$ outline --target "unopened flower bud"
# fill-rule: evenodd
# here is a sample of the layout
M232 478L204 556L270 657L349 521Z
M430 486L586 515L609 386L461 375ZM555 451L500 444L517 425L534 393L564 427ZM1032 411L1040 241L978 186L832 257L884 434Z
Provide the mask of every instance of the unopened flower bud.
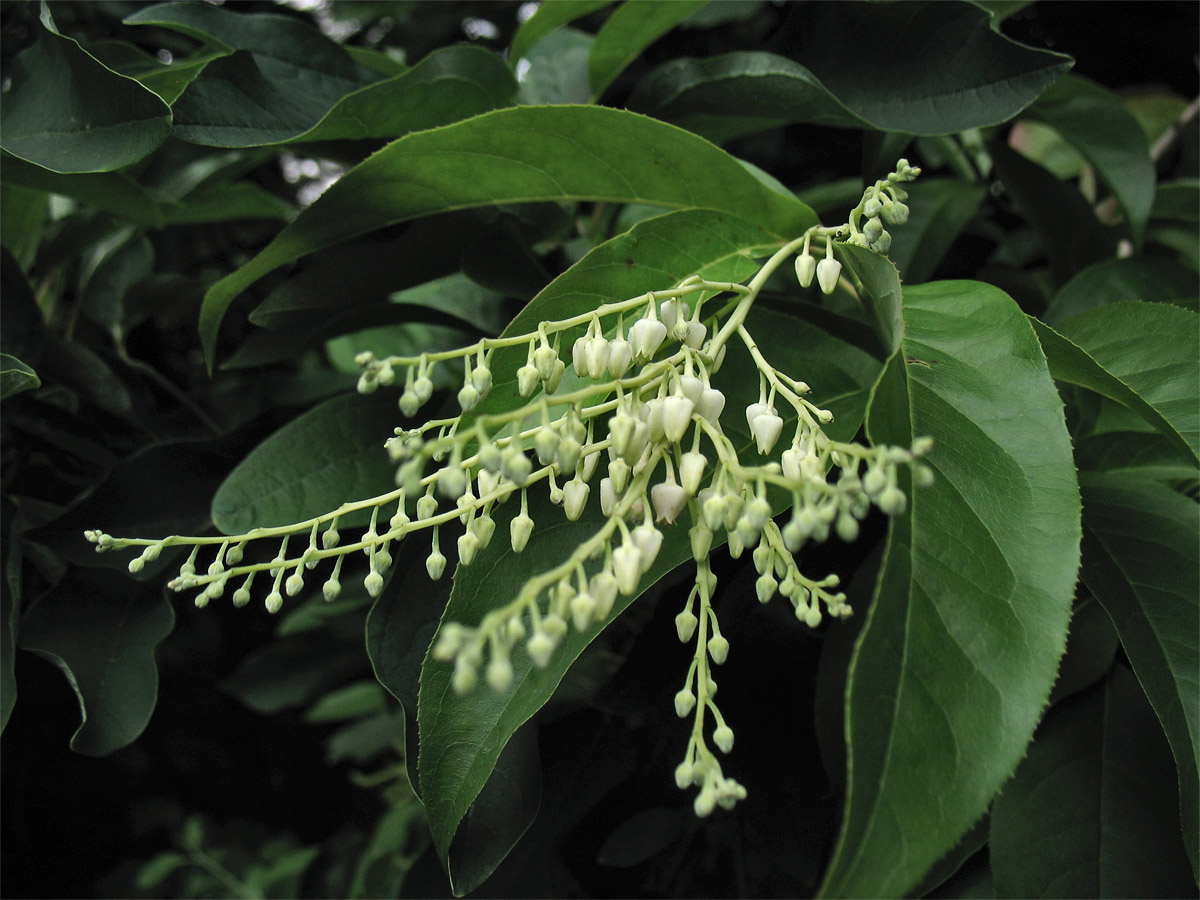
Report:
M874 243L883 232L883 223L877 218L870 218L863 227L863 234L870 243Z
M477 364L471 372L471 384L475 387L481 398L487 394L492 385L492 373L488 366L481 364Z
M676 767L674 775L676 784L679 789L685 789L691 785L694 773L693 766L691 763L685 760Z
M888 225L897 226L905 224L908 220L910 211L908 206L902 202L894 202L889 199L884 201L881 212L881 217Z
M437 483L439 492L448 499L457 499L463 496L468 486L466 473L459 466L452 464L438 472Z
M512 519L510 523L510 539L512 548L515 553L519 553L524 550L533 531L534 523L531 517L526 513L522 513Z
M722 495L717 494L704 501L702 508L702 512L705 524L713 533L724 527L724 520L727 502Z
M804 253L796 257L795 264L795 269L798 281L801 287L808 288L812 283L816 269L816 261L810 254Z
M886 489L879 495L877 503L881 511L888 515L897 515L904 512L906 505L906 498L903 492L898 488L893 486Z
M714 731L713 736L714 742L722 752L728 754L732 750L734 743L734 734L731 728L726 724L722 724Z
M689 495L695 495L699 488L707 464L707 460L704 455L698 452L687 452L682 455L679 462L679 475L681 485Z
M553 365L551 375L545 382L546 388L546 392L552 394L556 392L562 381L565 375L566 367L565 363L560 359L556 359Z
M526 644L526 651L534 663L538 668L545 669L549 664L556 646L556 641L543 631L534 631L534 633Z
M266 598L264 602L265 607L268 613L275 614L279 612L283 604L283 598L279 591L273 590Z
M611 477L606 477L601 479L600 484L600 505L602 514L607 517L611 515L615 504L616 496Z
M701 523L689 529L689 534L693 558L698 562L707 558L711 550L713 533L708 527Z
M674 704L676 713L679 718L686 718L695 707L696 699L691 690L684 688L677 692L674 699Z
M510 688L513 678L513 670L510 660L505 656L493 655L487 668L486 675L488 685L495 693L505 693Z
M608 466L608 472L614 492L618 494L624 491L628 483L628 479L631 472L631 467L623 458L618 458L611 461Z
M590 338L585 335L577 338L572 347L572 360L575 371L582 377L587 377L590 373L588 368L587 349Z
M775 594L779 584L770 572L761 576L756 580L755 585L756 595L760 603L766 604L772 599Z
M643 571L643 553L636 544L623 544L613 551L613 570L618 588L623 595L631 596L635 593Z
M435 550L427 557L426 564L427 572L431 580L437 580L441 578L444 573L447 563L446 557L439 551Z
M675 624L680 642L686 643L692 639L698 624L698 619L689 608L678 614L675 619Z
M840 539L848 543L856 540L859 533L859 525L857 520L848 511L844 511L839 514L836 525L837 533Z
M533 363L538 372L538 376L544 381L549 381L553 374L556 363L561 361L552 347L544 345L537 348L533 354Z
M714 663L721 666L727 659L729 650L729 641L723 636L718 634L711 637L707 644L708 652Z
M370 596L374 598L378 597L382 592L384 585L384 579L382 574L377 571L372 571L364 578L364 586Z
M595 602L594 618L598 621L604 621L612 611L619 591L619 586L615 574L604 569L592 577L589 583L589 591Z
M547 427L543 427L534 438L534 449L540 464L549 465L557 458L558 448L561 439L554 429Z
M682 340L689 347L697 350L701 348L707 335L707 327L700 322L692 321L688 323L687 333Z
M568 520L575 521L581 517L589 494L589 484L574 478L564 486L564 510Z
M469 694L474 688L477 678L477 671L474 666L470 665L460 656L456 662L455 669L451 679L451 685L456 694L461 696Z
M528 480L532 470L532 464L525 454L516 448L510 446L504 453L501 469L501 473L518 487L524 486Z
M716 792L712 789L706 786L697 795L693 803L693 807L695 815L700 818L705 818L713 812L715 808L717 799Z
M652 525L644 523L632 530L631 536L640 554L640 560L641 572L647 572L656 559L663 543L663 534Z
M337 599L341 591L340 581L335 577L331 576L322 586L322 591L323 597L326 602L332 602Z
M465 566L470 565L474 560L480 547L480 543L478 538L472 531L467 531L458 537L457 542L457 548L460 563Z
M303 588L303 578L297 571L287 578L285 582L285 591L288 596L296 596Z
M526 364L518 369L517 375L518 385L518 390L521 397L526 398L530 397L536 388L540 380L538 369L532 365Z
M816 274L818 282L823 293L828 295L833 293L840 279L842 264L836 259L827 257L818 262Z
M480 392L471 384L465 384L458 394L458 401L460 406L464 412L468 412L474 409L480 401L481 397Z
M569 606L572 618L572 623L577 631L584 631L591 625L596 606L596 600L586 591L575 596L570 602Z

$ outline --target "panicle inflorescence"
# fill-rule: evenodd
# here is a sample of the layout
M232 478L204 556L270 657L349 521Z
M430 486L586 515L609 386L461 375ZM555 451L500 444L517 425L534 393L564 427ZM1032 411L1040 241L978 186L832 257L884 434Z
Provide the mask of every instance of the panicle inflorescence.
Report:
M919 459L932 448L920 439L910 449L834 441L823 431L834 416L807 399L808 385L776 369L762 354L744 320L770 274L795 253L798 282L832 294L843 276L832 250L837 239L885 252L891 240L882 224L900 225L908 215L902 184L920 173L901 159L896 171L867 190L845 226L812 228L774 254L747 284L715 282L693 274L673 287L602 306L583 315L543 323L529 334L484 339L467 348L412 357L359 356L361 392L396 383L403 371L400 411L410 419L432 398L434 367L458 359L464 365L456 415L397 430L385 446L396 466L396 489L293 525L258 529L239 536L119 539L97 531L86 533L100 551L142 546L129 571L138 572L170 546L192 548L170 588L194 592L198 607L222 596L230 585L235 606L248 604L261 577L270 587L259 594L272 614L305 589L307 574L332 561L319 590L328 602L340 597L344 563L362 553L362 585L372 598L383 591L395 544L414 531L430 532L426 569L431 579L444 577L449 561L442 548L443 525L451 528L457 565L470 566L496 537L495 508L513 499L519 508L509 519L507 541L514 553L524 552L535 531L528 494L540 485L572 522L596 506L600 522L568 555L534 577L475 624L443 622L431 650L432 658L453 666L452 687L461 694L474 690L481 673L491 691L506 692L530 666L546 668L572 629L594 635L636 593L659 556L666 529L685 529L696 569L694 585L675 621L680 641L695 644L691 664L675 700L676 713L694 724L676 779L680 787L698 786L694 810L702 817L745 796L744 787L725 775L708 739L723 755L731 752L735 736L716 704L712 668L725 662L730 650L712 605L717 580L708 563L712 548L725 541L733 558L751 552L760 603L781 594L807 627L852 614L835 575L812 578L801 572L795 554L834 534L851 542L872 506L891 516L903 512L908 501L897 480L900 466L913 466L917 485L933 478ZM743 410L726 410L726 396L714 381L733 339L741 342L759 374L758 398ZM489 406L495 353L525 347L526 360L515 372L517 399ZM339 523L369 510L367 530L343 536ZM271 559L248 558L246 549L279 541ZM197 570L202 549L213 553L203 573ZM812 251L817 240L825 243L820 261Z

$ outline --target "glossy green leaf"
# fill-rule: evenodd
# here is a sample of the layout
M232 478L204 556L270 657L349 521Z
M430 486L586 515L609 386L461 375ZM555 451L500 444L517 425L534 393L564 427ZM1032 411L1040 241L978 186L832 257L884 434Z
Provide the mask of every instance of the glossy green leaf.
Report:
M1176 298L1197 294L1200 290L1195 272L1171 261L1155 258L1125 258L1105 260L1082 270L1059 289L1041 318L1052 325L1065 318L1103 304L1124 301L1170 302Z
M55 173L107 172L139 161L163 142L170 132L171 109L154 93L133 80L108 69L70 39L35 25L36 40L16 56L7 75L12 84L5 94L0 148L15 156Z
M522 648L514 654L515 686L502 697L482 688L463 698L449 690L452 667L427 658L422 671L418 715L421 729L420 780L434 839L441 855L510 736L548 700L574 660L602 629L597 627L585 633L570 632L546 670L536 670ZM743 280L758 268L749 257L768 248L770 236L747 224L711 212L695 210L674 213L641 222L629 232L600 246L547 287L507 329L511 334L531 330L543 319L567 316L601 302L632 296L667 285L698 271L712 278ZM470 567L459 568L443 621L475 623L490 609L514 597L525 580L565 557L605 520L594 501L576 523L567 521L538 488L530 492L530 513L538 525L524 553L515 555L503 537L517 501L512 500L496 514L497 536ZM843 438L856 431L864 409L865 393L879 366L866 354L774 308L754 310L747 324L765 356L785 371L801 373L814 388L814 402L830 404ZM756 389L748 355L733 345L716 383L728 392L726 430L750 445L740 413ZM492 368L495 383L486 403L489 412L516 404L515 370L526 358L522 347L519 354L496 354ZM658 561L640 585L644 589L691 555L685 528L668 528ZM620 597L612 619L632 601Z
M898 268L905 284L915 284L929 280L962 231L977 213L986 193L986 186L948 178L921 178L909 190L910 217L905 224L891 229L892 243L888 255Z
M114 172L69 174L59 174L17 159L5 158L0 169L0 175L6 183L63 195L140 224L159 227L164 223L164 215L160 199L122 173Z
M1075 451L1077 465L1080 471L1123 473L1176 485L1194 485L1200 473L1195 460L1163 434L1144 431L1109 431L1077 439Z
M1155 482L1123 474L1084 474L1081 478L1084 504L1083 580L1111 617L1126 653L1169 740L1178 773L1184 836L1195 874L1200 830L1198 823L1200 792L1198 749L1200 745L1200 617L1200 516L1195 502Z
M1123 666L1118 666L1104 685L1077 702L1051 711L1013 779L996 799L991 824L991 860L997 896L1038 898L1091 897L1182 897L1196 893L1176 823L1177 794L1169 760L1170 753L1135 677Z
M1126 214L1135 245L1140 245L1155 197L1155 173L1146 138L1136 119L1124 107L1118 97L1105 89L1078 76L1068 75L1051 85L1026 114L1051 126L1087 160L1101 180L1108 186Z
M612 4L613 0L554 0L541 4L532 16L521 25L514 37L510 48L509 57L514 63L526 57L532 47L559 27Z
M46 658L62 671L79 701L82 722L69 742L74 751L91 756L104 756L133 742L145 727L157 701L158 677L155 659L155 647L172 631L174 611L157 589L148 592L132 589L126 574L95 570L88 572L86 583L72 574L25 611L21 623L20 646Z
M35 260L38 247L42 240L49 207L49 194L43 191L22 187L6 182L0 185L0 206L5 210L0 220L0 242L10 252L24 272L29 272Z
M781 235L796 235L815 222L815 216L799 200L770 191L734 159L708 142L668 125L624 111L595 107L522 107L495 111L443 128L411 134L397 140L345 175L246 265L216 283L206 295L199 324L207 358L211 364L221 319L234 298L263 275L313 250L391 224L454 209L538 200L605 200L646 203L673 208L703 207L732 213ZM581 152L592 162L580 165Z
M41 385L41 381L36 372L28 365L13 355L6 353L0 353L0 401L24 391L36 388Z
M678 58L658 68L638 84L628 106L720 140L795 122L930 135L950 133L1005 121L1022 110L1066 71L1071 63L1067 57L1021 45L992 30L986 13L966 3L911 2L896 4L810 4L793 8L794 28L804 38L793 60L765 52L738 52L702 59Z
M212 501L212 519L217 528L228 534L242 533L254 528L288 524L333 510L345 501L368 498L393 488L395 476L383 446L399 417L394 394L385 390L369 396L355 394L329 399L293 421L255 448L222 484ZM361 519L360 514L346 519L346 525Z
M593 101L597 100L617 76L646 48L707 3L707 0L641 0L621 4L612 12L598 32L589 54L588 73Z
M114 335L123 336L126 322L125 297L134 285L150 276L154 265L154 248L144 235L131 235L126 231L121 231L108 241L103 242L84 259L84 275L81 279L80 294L81 308L87 315Z
M480 47L459 45L442 48L431 53L410 69L388 80L369 85L345 96L310 130L292 139L297 142L398 137L407 133L449 124L510 104L518 89L509 67L497 54Z
M165 3L145 8L124 19L127 25L156 25L180 31L230 53L214 58L193 78L172 105L174 136L194 143L228 147L258 146L291 140L315 127L343 97L379 77L359 66L342 47L296 18L270 14L240 14L208 4Z
M1090 205L1074 186L1060 181L1044 168L1005 147L997 147L993 154L996 172L1005 190L1032 226L1050 262L1056 283L1066 282L1078 272L1095 263L1115 257L1117 240L1115 235L1098 221Z
M821 897L890 896L908 892L986 810L993 796L1019 762L1049 695L1064 647L1078 562L1079 500L1062 406L1031 328L1017 306L997 288L975 282L940 282L904 290L905 339L877 384L867 418L871 441L904 445L925 434L936 441L928 462L937 475L933 486L913 490L907 512L892 519L883 570L852 660L846 698L849 782L841 832L820 893Z
M1200 458L1200 413L1194 401L1200 391L1200 364L1194 351L1200 330L1200 318L1197 314L1168 304L1126 301L1093 308L1062 321L1053 329L1035 320L1034 324L1056 379L1086 387L1121 403L1137 413L1195 459Z
M1050 706L1097 683L1111 668L1120 643L1111 620L1100 603L1094 597L1087 597L1078 603L1072 615L1066 652L1061 660L1057 679L1049 701Z
M209 63L228 54L224 51L205 53L191 59L140 73L134 76L144 86L160 96L164 102L173 105L192 82L202 73Z
M243 658L232 674L222 682L221 689L258 713L270 715L308 703L362 671L363 665L361 649L342 621L332 624L344 626L309 630L283 637L264 645Z
M523 105L556 104L586 104L591 95L587 71L588 56L594 40L593 36L573 28L565 27L558 29L531 48L523 59L520 75L519 102Z
M335 690L325 695L315 702L304 715L308 722L321 723L363 718L372 714L383 712L387 709L383 689L376 680L357 682Z

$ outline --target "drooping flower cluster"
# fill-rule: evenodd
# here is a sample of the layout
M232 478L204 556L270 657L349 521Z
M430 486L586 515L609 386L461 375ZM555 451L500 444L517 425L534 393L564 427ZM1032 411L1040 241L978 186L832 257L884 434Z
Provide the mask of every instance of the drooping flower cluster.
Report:
M430 653L453 667L452 686L462 694L474 689L481 673L491 691L510 690L517 657L544 669L571 629L591 633L608 623L620 598L635 596L658 557L666 528L686 528L697 576L676 624L679 638L696 648L674 708L694 725L676 780L682 789L696 784L695 810L701 817L746 795L743 788L725 775L705 736L707 716L713 717L712 741L724 755L732 750L734 734L716 705L713 671L730 653L712 605L716 582L708 561L713 547L724 541L735 558L750 550L758 576L754 590L764 604L780 593L810 628L851 613L834 575L814 580L801 572L794 556L807 542L823 542L831 532L850 542L872 506L895 516L908 502L898 486L897 467L913 464L918 485L931 475L917 460L931 448L925 440L905 449L832 441L823 430L833 416L806 399L809 387L771 366L745 326L746 316L768 277L795 253L798 281L832 294L842 275L832 250L837 237L883 251L890 240L879 219L898 225L908 215L899 184L919 174L903 160L889 177L868 189L846 226L813 228L775 253L746 284L716 282L693 275L670 288L602 306L584 315L541 323L533 333L485 339L462 350L383 359L362 353L359 390L366 393L405 377L399 407L410 418L432 397L434 366L461 359L465 373L457 398L462 414L397 431L386 446L397 467L396 491L343 506L306 522L229 537L170 537L162 540L124 539L89 531L97 550L144 547L128 567L135 573L169 546L192 546L171 588L194 591L201 607L234 585L233 604L248 604L258 576L270 580L264 606L273 613L304 590L306 575L327 560L333 564L320 589L327 601L340 596L343 563L358 550L366 557L365 589L373 597L382 593L394 543L419 530L431 531L428 577L439 580L450 562L441 547L442 525L455 529L457 564L468 567L495 537L495 507L519 495L507 538L514 553L524 551L535 529L527 498L541 484L572 522L596 504L602 522L569 555L538 574L474 625L444 621ZM744 345L759 374L759 400L738 411L726 410L726 397L714 381L733 339ZM488 412L494 354L523 347L527 358L515 373L519 401ZM370 510L370 526L355 540L343 544L338 522L361 510ZM246 562L248 543L280 540L274 559ZM197 572L200 551L217 548L204 573ZM826 243L820 262L810 253L814 239ZM566 334L578 334L564 358Z

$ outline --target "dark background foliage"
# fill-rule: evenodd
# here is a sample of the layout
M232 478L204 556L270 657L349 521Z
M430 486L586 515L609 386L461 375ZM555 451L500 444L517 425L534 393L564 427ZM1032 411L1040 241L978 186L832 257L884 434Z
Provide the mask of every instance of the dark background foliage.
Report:
M523 844L481 889L481 896L534 896L567 888L586 896L672 896L790 895L813 888L838 815L808 713L817 698L817 642L785 612L752 603L753 569L725 557L717 572L735 601L722 609L725 632L737 648L721 684L741 722L738 741L765 749L742 778L753 796L764 798L741 815L700 827L670 778L683 738L673 730L670 685L688 651L674 639L672 583L661 584L606 642L620 666L589 708L545 714L540 737L544 780L561 787L557 818L542 816ZM158 651L159 701L148 727L134 744L102 758L80 755L68 746L80 719L77 700L58 670L43 658L23 651L15 659L20 696L1 744L4 785L1 888L5 897L86 897L129 882L103 880L127 860L149 857L171 845L188 814L201 813L232 845L261 846L270 834L287 832L335 860L339 846L355 843L387 807L379 792L353 786L354 761L327 764L325 742L338 726L309 723L297 707L262 715L239 700L235 673L250 655L274 641L275 621L221 604L202 610L177 602L175 627ZM211 491L243 454L320 393L346 387L348 378L272 393L272 378L296 373L291 363L206 376L196 345L197 281L225 273L275 232L271 223L240 222L154 232L159 269L180 276L181 299L171 320L145 318L124 339L129 358L155 367L176 389L170 389L131 363L117 364L134 392L135 416L113 415L100 404L86 404L80 415L6 404L3 428L3 492L21 497L31 521L86 494L160 433L197 438L194 457L134 461L124 473L126 487L187 479L192 492L175 498L180 518L204 520ZM1197 4L1189 2L1076 3L1047 1L1023 9L1003 25L1006 35L1074 56L1075 72L1113 89L1160 83L1186 98L1196 95ZM436 48L468 39L463 22L476 17L495 23L497 34L474 41L500 51L512 40L518 4L505 2L343 3L332 14L366 23L347 43L404 49L410 64ZM793 125L734 141L726 148L791 184L813 185L859 174L874 150L858 131ZM651 47L607 92L606 103L619 107L639 77L664 60L744 49L784 50L794 37L794 5L774 2L716 31L674 31ZM116 37L148 49L186 52L190 42L176 33L121 25L140 3L57 1L53 5L59 29L85 43ZM936 272L940 278L977 273L990 248L979 236L962 236ZM885 527L874 520L858 545L824 551L830 571L863 570ZM6 1L0 39L5 67L29 39L30 7ZM426 852L403 885L406 896L444 895L449 888L433 854ZM80 590L159 595L159 580L107 582L90 569L74 574ZM590 773L595 795L578 791L571 764L582 740L605 750L603 770ZM365 611L342 619L319 652L337 654L361 639ZM269 153L250 176L263 189L289 199L293 191ZM269 3L232 1L226 10L283 13L311 21L312 14ZM90 526L82 513L55 522L45 539L63 548L67 531ZM55 234L38 253L69 260L77 235ZM336 674L345 681L372 676L362 654ZM100 346L96 325L80 318L73 339ZM304 886L307 896L328 893L317 865ZM92 515L122 502L115 492L95 495ZM778 797L804 797L802 819ZM33 566L25 595L36 595L38 574ZM560 834L548 831L547 820L565 823Z

